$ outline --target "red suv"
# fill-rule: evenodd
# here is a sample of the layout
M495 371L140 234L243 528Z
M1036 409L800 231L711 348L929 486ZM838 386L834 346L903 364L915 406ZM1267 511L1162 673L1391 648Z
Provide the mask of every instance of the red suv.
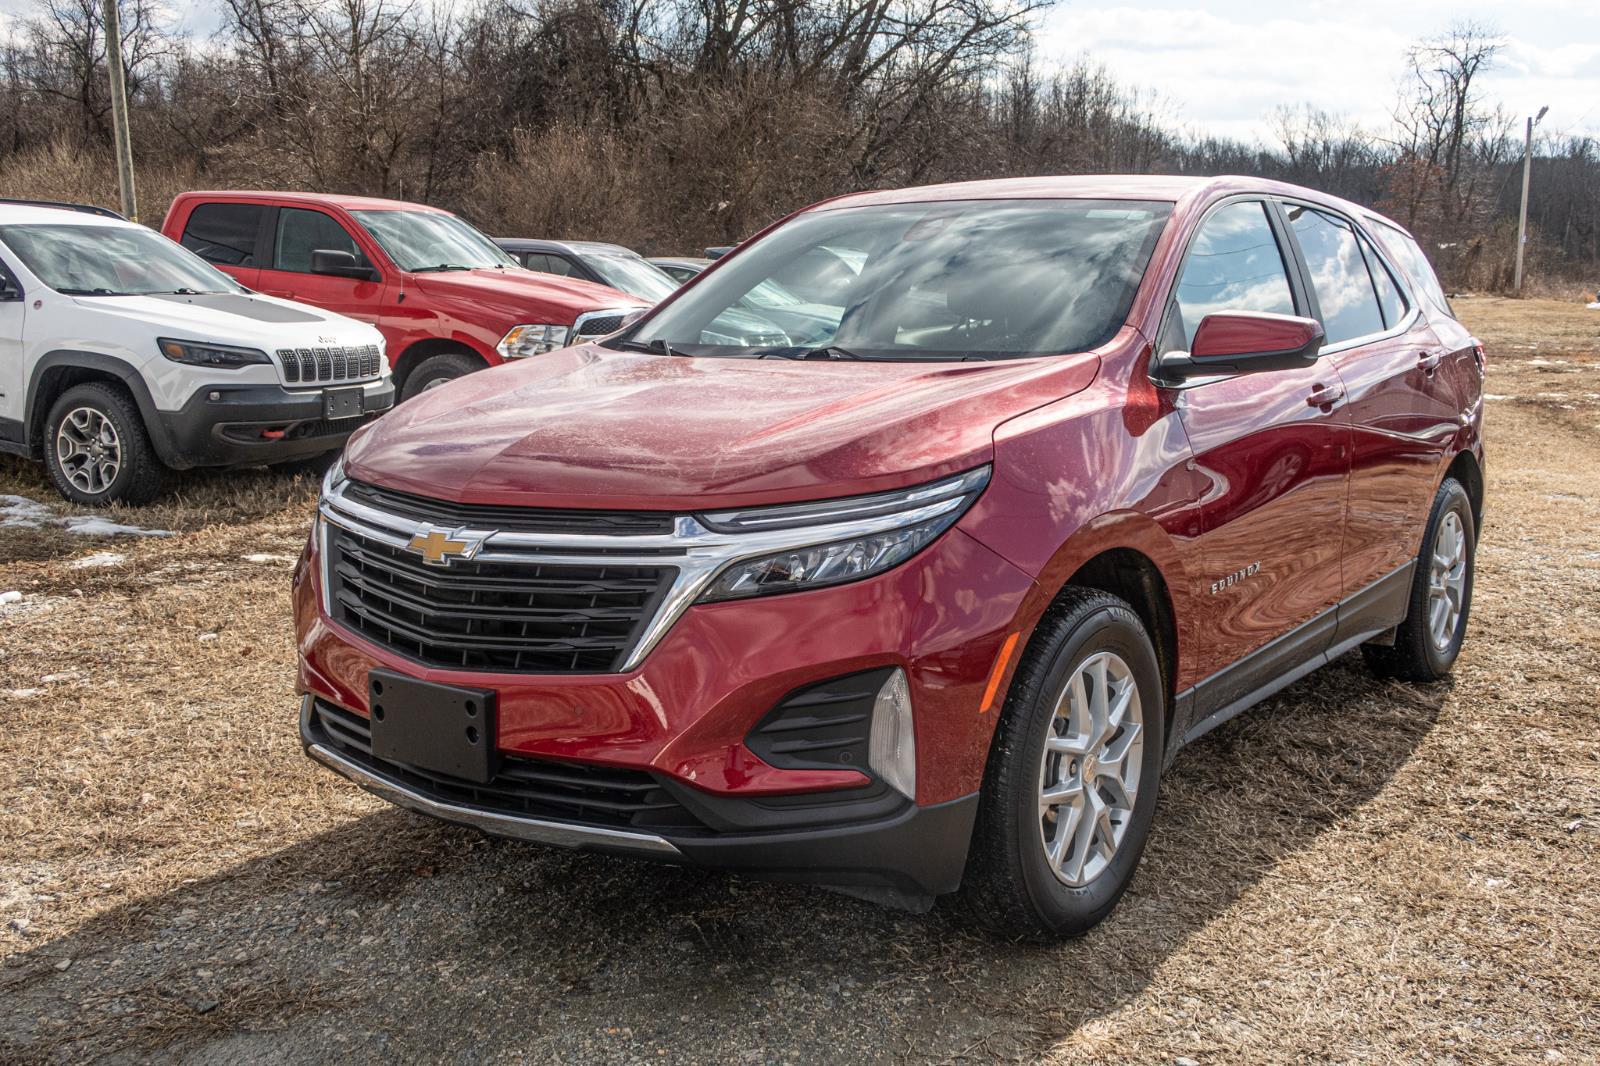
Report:
M253 290L305 302L375 325L384 335L402 400L471 372L509 360L536 355L615 332L646 305L637 298L600 285L525 270L476 228L449 212L418 204L354 196L229 191L183 193L173 200L161 231ZM304 373L320 373L309 350L303 350Z
M913 907L958 891L975 919L1008 936L1040 939L1083 932L1108 912L1129 882L1151 826L1161 772L1181 746L1317 667L1358 647L1377 672L1427 682L1452 669L1466 625L1483 491L1480 346L1456 320L1414 239L1372 211L1304 189L1247 178L1035 178L860 194L815 205L772 226L616 337L459 381L358 432L327 481L295 588L304 745L311 757L395 803L496 834L807 881Z

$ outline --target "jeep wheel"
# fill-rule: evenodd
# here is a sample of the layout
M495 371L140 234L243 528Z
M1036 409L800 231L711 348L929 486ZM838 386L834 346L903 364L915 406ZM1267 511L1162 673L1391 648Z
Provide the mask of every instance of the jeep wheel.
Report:
M1438 681L1449 674L1462 647L1471 601L1477 532L1469 496L1459 481L1447 477L1436 494L1413 577L1407 616L1397 629L1394 646L1364 645L1362 650L1369 667L1379 676L1422 682Z
M427 358L413 368L406 376L401 393L402 402L478 370L484 369L486 364L476 356L453 352L447 352Z
M160 492L166 470L155 455L136 405L122 389L104 382L90 382L70 388L55 401L48 414L45 429L45 458L51 481L62 496L79 504L100 505L111 503L145 504Z
M1154 647L1139 618L1124 601L1103 592L1069 589L1043 617L1013 681L988 763L977 822L960 896L974 922L1007 938L1043 941L1082 934L1105 917L1128 886L1143 850L1155 807L1164 736L1164 692Z

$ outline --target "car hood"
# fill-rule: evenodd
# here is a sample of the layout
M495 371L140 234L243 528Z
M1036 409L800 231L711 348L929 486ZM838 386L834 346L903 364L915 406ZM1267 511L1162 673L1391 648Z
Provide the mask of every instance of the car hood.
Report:
M642 307L649 305L636 297L605 286L573 278L566 278L515 267L502 270L488 269L443 272L408 276L406 286L414 286L434 299L469 301L479 308L490 307L522 323L547 320L530 316L531 311L547 314L550 324L570 325L578 314L598 309Z
M1017 361L949 363L840 362L695 358L626 353L585 345L476 373L409 401L350 441L345 466L352 477L408 492L456 501L521 505L687 510L811 499L898 488L981 465L992 457L994 427L1010 417L1078 391L1093 381L1100 359L1092 354Z
M189 295L169 294L134 296L72 297L72 304L86 313L109 316L127 321L157 336L251 347L263 349L325 345L361 345L382 343L377 331L367 324L312 306L253 293L205 293Z

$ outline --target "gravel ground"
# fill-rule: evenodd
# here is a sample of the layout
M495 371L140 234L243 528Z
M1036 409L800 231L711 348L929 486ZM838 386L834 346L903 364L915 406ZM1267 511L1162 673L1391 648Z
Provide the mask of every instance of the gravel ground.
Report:
M1468 646L1452 682L1424 688L1372 680L1351 655L1185 750L1165 780L1153 843L1132 889L1110 921L1082 940L1051 948L1016 947L971 934L942 912L912 917L820 891L496 841L388 808L304 760L296 741L287 581L314 491L311 479L264 471L195 477L155 508L111 516L172 537L88 536L58 522L0 528L0 590L24 594L0 609L0 1062L837 1062L1015 1060L1065 1062L1493 1061L1586 1062L1600 1057L1600 764L1595 744L1600 673L1600 493L1600 313L1553 301L1461 300L1458 310L1491 344L1489 509ZM59 506L35 467L0 459L0 492Z

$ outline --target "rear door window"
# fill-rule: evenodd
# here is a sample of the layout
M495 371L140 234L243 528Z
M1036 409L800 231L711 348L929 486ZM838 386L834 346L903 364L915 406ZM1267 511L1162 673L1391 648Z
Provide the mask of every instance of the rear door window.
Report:
M1371 242L1364 235L1360 235L1360 243L1367 260L1368 266L1378 297L1386 328L1394 328L1403 320L1408 310L1408 303L1398 282Z
M1298 242L1316 294L1325 335L1325 343L1330 346L1383 332L1385 328L1377 293L1353 229L1342 219L1302 205L1285 204L1290 226Z
M1163 333L1163 351L1189 350L1201 321L1209 314L1226 311L1249 311L1295 315L1293 292L1278 241L1261 201L1240 201L1223 206L1203 221L1186 254Z
M264 208L256 203L201 203L190 213L180 244L212 264L230 266L256 266L257 236Z
M279 270L311 273L311 252L320 250L341 251L353 254L360 266L370 266L367 258L350 234L334 218L319 211L294 208L281 208L279 214L272 267Z

